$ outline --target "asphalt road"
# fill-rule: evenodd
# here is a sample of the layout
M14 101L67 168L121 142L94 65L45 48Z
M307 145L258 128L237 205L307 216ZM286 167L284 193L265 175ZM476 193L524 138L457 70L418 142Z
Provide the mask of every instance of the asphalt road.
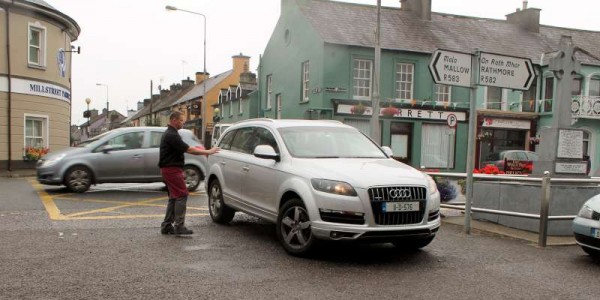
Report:
M327 244L311 259L288 256L276 241L274 226L239 212L230 226L214 225L206 214L206 198L202 191L191 197L189 205L195 208L186 223L196 233L190 237L163 236L158 233L166 195L159 185L145 185L141 187L113 185L98 186L92 192L73 197L59 188L42 186L40 192L32 181L0 177L0 299L316 299L600 299L600 262L592 260L576 246L538 248L526 242L477 231L466 236L459 225L444 224L433 243L420 252L400 252L391 245ZM48 212L49 203L54 203L56 211Z

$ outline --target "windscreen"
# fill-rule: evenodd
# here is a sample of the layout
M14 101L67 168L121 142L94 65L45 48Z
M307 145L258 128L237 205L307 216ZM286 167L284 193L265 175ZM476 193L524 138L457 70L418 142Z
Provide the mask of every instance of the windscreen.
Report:
M320 127L296 127L280 128L279 130L286 147L292 156L302 158L386 158L386 156L380 148L369 139L357 130L353 128L327 127L318 126Z

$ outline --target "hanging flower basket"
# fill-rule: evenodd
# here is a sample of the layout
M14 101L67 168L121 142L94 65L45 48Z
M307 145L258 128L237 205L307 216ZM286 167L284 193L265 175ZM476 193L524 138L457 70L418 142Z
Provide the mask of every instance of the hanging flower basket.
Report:
M386 117L392 117L399 113L400 112L398 108L390 106L385 108L382 111L382 115Z
M492 133L488 131L486 131L479 133L477 136L477 140L484 141L491 141L492 139Z
M529 139L529 143L532 145L537 145L539 144L541 140L539 136L534 136L536 137L530 137Z
M366 107L360 103L359 104L352 106L350 112L355 115L363 115L366 111Z

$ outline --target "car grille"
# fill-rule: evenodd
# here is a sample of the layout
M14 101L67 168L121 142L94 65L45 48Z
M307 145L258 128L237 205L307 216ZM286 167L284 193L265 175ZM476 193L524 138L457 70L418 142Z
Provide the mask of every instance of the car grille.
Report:
M599 248L600 248L600 239L599 239L589 236L576 233L574 233L575 239L579 242L585 245L594 247Z
M349 224L364 224L364 214L360 213L350 213L335 211L326 211L320 210L320 216L323 221L329 222Z
M425 187L399 186L394 186L390 187L369 188L368 192L376 225L400 225L420 223L423 219L426 206L426 197L427 193ZM419 211L407 212L384 212L382 207L387 202L414 202L419 201Z
M592 219L595 220L599 220L600 222L600 213L596 211L593 211L592 215Z

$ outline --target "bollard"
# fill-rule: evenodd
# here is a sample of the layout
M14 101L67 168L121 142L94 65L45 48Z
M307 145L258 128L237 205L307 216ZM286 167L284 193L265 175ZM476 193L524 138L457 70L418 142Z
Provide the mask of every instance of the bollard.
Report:
M547 233L549 212L550 194L550 186L551 188L549 171L545 171L543 177L541 188L541 197L540 216L538 246L542 247L546 247L547 239Z

